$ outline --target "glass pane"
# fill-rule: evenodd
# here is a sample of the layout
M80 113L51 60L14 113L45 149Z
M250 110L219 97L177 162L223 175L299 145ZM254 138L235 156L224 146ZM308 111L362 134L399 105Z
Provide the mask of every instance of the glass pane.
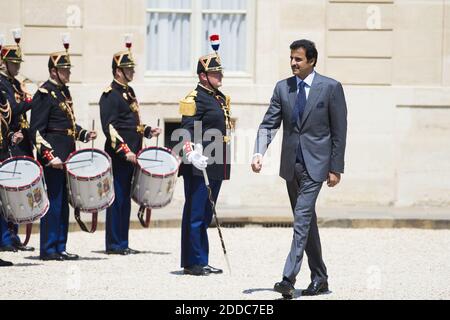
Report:
M170 8L171 9L190 9L191 7L191 0L147 0L147 8L151 8L166 9Z
M190 14L158 13L147 13L147 69L154 71L186 71L190 70L190 46L191 42L190 19Z
M216 33L220 35L220 43L219 54L225 71L246 71L247 45L247 36L246 15L240 14L203 14L203 35L204 35L202 52L205 54L213 52L209 40L209 35Z
M231 10L246 10L247 8L247 0L202 0L202 8L205 9L212 9Z

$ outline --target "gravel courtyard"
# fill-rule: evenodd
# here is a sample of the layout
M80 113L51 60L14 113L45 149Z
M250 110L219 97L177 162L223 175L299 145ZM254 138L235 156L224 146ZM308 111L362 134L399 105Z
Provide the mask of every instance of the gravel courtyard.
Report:
M104 231L99 231L94 234L75 232L69 234L68 251L81 255L81 260L73 262L46 262L38 260L38 251L31 253L0 253L0 258L14 262L14 267L0 269L0 299L172 299L210 299L214 300L231 299L277 299L281 296L272 290L274 282L279 281L292 236L292 230L288 228L275 228L247 227L249 228L222 229L233 273L228 273L216 229L209 229L210 249L210 264L225 269L225 274L200 277L182 275L180 265L180 229L130 230L130 248L142 250L143 254L127 256L109 256L104 254ZM321 232L324 260L327 265L331 293L317 297L301 297L301 290L309 284L309 269L305 259L296 285L297 293L296 299L450 299L450 230L392 229L353 229L321 228ZM33 234L30 244L38 249L39 235Z

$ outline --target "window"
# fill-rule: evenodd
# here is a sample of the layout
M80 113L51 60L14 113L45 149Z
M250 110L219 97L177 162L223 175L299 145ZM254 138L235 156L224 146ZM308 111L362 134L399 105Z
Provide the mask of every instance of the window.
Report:
M191 6L191 0L148 0L148 6L151 8L147 10L147 69L154 71L182 71L189 70L191 65L189 53L191 49L191 17L192 13Z
M191 75L195 72L198 58L201 56L212 52L209 42L209 35L216 33L221 36L221 45L219 52L226 73L237 74L248 74L252 71L249 57L253 51L251 38L254 0L147 0L147 69L150 75L167 74L180 74Z

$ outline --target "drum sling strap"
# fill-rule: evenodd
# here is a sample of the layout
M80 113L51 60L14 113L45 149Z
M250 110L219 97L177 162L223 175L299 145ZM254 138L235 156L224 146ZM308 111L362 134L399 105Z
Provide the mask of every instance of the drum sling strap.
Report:
M140 206L138 213L138 218L143 228L149 228L150 224L151 216L151 208L147 208L144 206ZM144 210L146 213L145 222L144 220Z
M92 213L92 216L91 229L89 230L81 219L80 213L80 209L79 208L75 208L75 218L82 231L90 233L94 233L96 230L97 226L97 222L98 212L96 211Z

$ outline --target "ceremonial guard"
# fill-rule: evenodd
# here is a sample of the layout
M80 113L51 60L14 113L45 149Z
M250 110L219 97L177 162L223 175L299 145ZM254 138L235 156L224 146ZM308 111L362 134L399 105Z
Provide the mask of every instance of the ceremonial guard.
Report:
M180 112L182 116L181 127L186 130L186 135L183 150L183 162L178 173L184 177L185 201L182 220L181 253L181 266L186 274L202 276L212 273L222 273L221 269L210 267L208 259L209 249L207 229L212 219L212 208L208 196L207 188L202 170L206 170L209 179L212 196L216 204L222 181L230 179L230 139L232 125L230 115L230 98L222 93L219 88L222 84L223 73L220 58L217 52L218 46L218 35L212 35L211 40L215 53L200 57L197 68L199 82L196 88L180 102Z
M124 255L140 253L130 248L128 239L131 207L131 190L134 167L136 163L136 154L141 150L144 137L149 139L158 136L161 132L160 128L153 128L141 123L139 111L139 104L133 89L129 84L133 79L135 71L135 63L131 51L132 41L127 36L126 41L127 50L114 54L112 62L112 71L114 79L110 86L104 91L99 102L101 119L103 131L106 137L105 151L111 156L114 181L115 199L112 205L107 209L106 224L106 253Z
M78 255L67 253L66 249L69 221L69 205L66 184L66 177L64 162L67 158L76 148L76 140L87 142L96 138L96 132L82 129L76 122L75 118L72 98L67 84L70 80L71 70L71 64L68 50L69 46L68 35L66 35L63 40L66 51L51 53L48 64L50 79L41 86L34 97L31 115L30 133L37 151L37 158L44 167L44 172L50 204L47 214L41 219L40 228L40 259L45 260L78 260Z
M11 45L3 46L0 51L3 66L0 70L0 90L4 91L13 113L10 126L12 132L21 131L24 137L21 143L15 146L11 146L10 151L12 156L26 156L33 157L33 147L30 139L28 130L29 126L25 112L31 109L32 103L32 96L23 90L23 84L17 78L23 60L20 46L21 34L20 29L16 29L12 32L17 45ZM8 227L8 223L2 218L0 224L1 233L0 246L0 251L34 251L33 247L24 246L18 236L18 226Z
M20 132L14 133L10 131L10 124L12 117L12 111L5 92L0 89L0 161L3 161L9 157L9 150L10 146L14 145L20 142L23 138L23 136ZM2 260L0 258L0 267L10 266L14 265L11 262ZM3 215L1 215L1 219L3 220Z

